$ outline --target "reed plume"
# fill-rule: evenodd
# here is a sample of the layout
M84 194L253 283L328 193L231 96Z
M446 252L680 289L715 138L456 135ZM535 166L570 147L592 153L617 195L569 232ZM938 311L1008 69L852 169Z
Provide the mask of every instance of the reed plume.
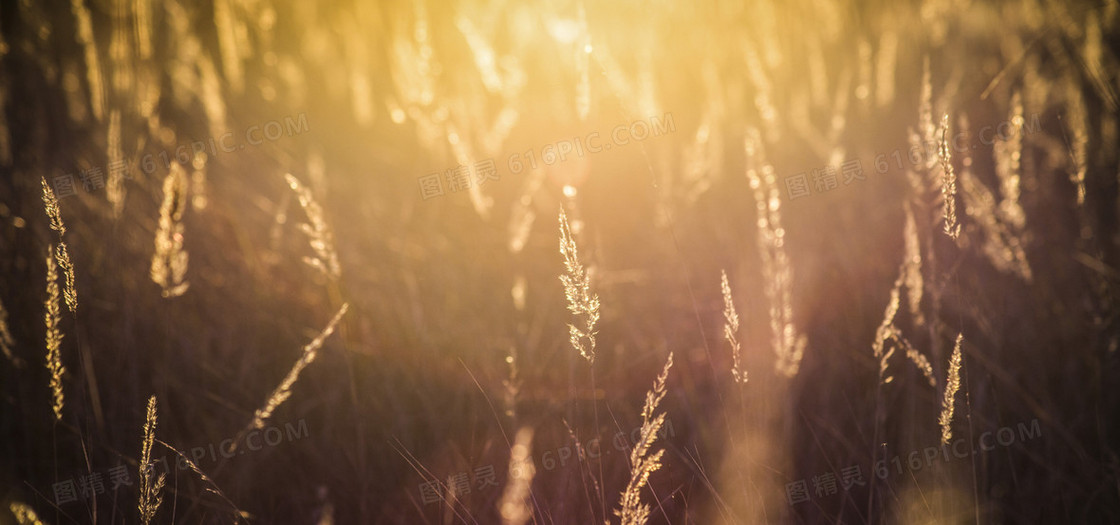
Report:
M160 492L164 485L166 473L162 473L155 477L154 472L154 465L151 460L151 449L155 439L155 431L157 424L157 398L153 395L148 399L146 418L143 428L141 458L139 468L139 497L138 508L142 522L147 525L151 522L162 502L162 496Z
M721 289L724 301L724 335L730 346L732 351L733 363L732 374L736 382L741 383L745 383L748 379L748 375L746 371L742 369L740 351L740 344L737 338L737 334L739 330L739 318L733 302L729 282L725 271L721 271Z
M497 505L503 525L524 525L533 515L531 504L531 487L536 471L532 458L532 448L533 429L525 427L517 431L512 448L508 471L508 480L500 500Z
M951 160L951 154L946 136L949 126L949 116L944 114L941 124L941 135L938 144L938 158L942 169L941 188L941 193L943 201L943 207L944 233L955 240L959 237L961 227L956 214L956 202L957 196L956 175Z
M621 518L621 525L642 525L647 522L651 506L642 503L640 497L641 489L646 485L651 474L660 468L663 449L650 454L650 449L656 440L665 420L665 412L653 415L666 393L666 383L669 372L673 364L673 353L670 352L667 361L652 390L647 392L645 403L642 412L643 423L640 430L640 439L631 451L629 460L631 475L629 482L620 499L620 509L615 510L614 514Z
M564 287L569 310L573 315L582 318L584 325L582 329L572 324L568 324L571 345L590 363L594 363L596 339L596 326L599 319L599 300L597 294L591 291L590 276L579 259L577 246L574 239L564 210L561 207L559 215L560 240L559 245L560 252L564 258L566 273L559 277Z
M316 359L318 351L329 336L333 334L338 323L348 310L349 306L346 302L320 333L303 348L301 357L295 364L282 381L271 394L263 407L256 411L248 429L263 429L266 422L280 405L291 396L291 388L298 379L300 373ZM236 439L230 450L236 448L240 439Z
M762 267L766 285L765 292L770 306L769 310L773 349L777 357L776 369L785 376L792 377L797 374L806 344L806 337L799 333L793 322L792 297L792 270L784 246L786 230L782 227L780 209L781 201L773 167L766 162L762 153L762 145L757 130L749 129L745 142L748 164L746 174L752 189L758 215L757 224L759 249L762 259Z
M45 179L45 177L41 177L42 190L42 198L46 212L50 220L50 228L56 232L59 238L59 242L55 250L55 257L58 265L62 270L66 280L63 294L68 310L72 312L76 312L78 301L76 289L74 268L63 237L66 231L61 215L61 209L58 201L53 191Z
M308 223L301 223L300 228L308 238L310 247L316 256L304 257L304 262L316 269L332 280L338 280L341 275L341 268L330 228L327 226L322 209L315 199L310 189L304 185L296 178L290 174L285 174L285 178L290 188L295 192L308 219Z
M57 282L58 276L53 246L50 246L46 257L47 271L46 278L47 294L45 320L46 331L47 367L51 375L49 384L52 392L52 407L56 420L61 420L64 398L62 380L65 369L62 363L60 350L63 336L59 328L60 316L60 294Z
M184 232L183 215L187 202L188 179L184 170L178 163L173 162L163 184L163 199L160 210L159 223L155 238L155 248L150 267L150 278L161 287L163 297L167 298L181 296L189 288L189 283L184 281L188 263L188 254L184 248Z
M951 424L954 412L955 398L960 386L960 369L962 365L961 347L963 339L963 334L958 334L950 360L948 374L945 386L944 395L939 421L941 428L941 444L948 444L952 438L952 431Z

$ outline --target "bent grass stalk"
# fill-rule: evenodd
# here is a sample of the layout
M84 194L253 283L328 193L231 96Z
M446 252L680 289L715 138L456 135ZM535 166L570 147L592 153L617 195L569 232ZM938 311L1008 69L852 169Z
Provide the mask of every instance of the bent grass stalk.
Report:
M154 441L160 444L180 457L180 460L184 462L188 468L197 474L202 481L212 487L206 490L214 493L226 502L232 508L234 513L237 517L247 519L251 517L250 514L238 508L225 494L216 483L199 468L186 454L167 443L155 437Z
M344 303L322 332L304 347L300 359L296 362L282 381L271 394L263 407L254 412L254 417L247 428L242 430L231 446L231 452L236 450L245 434L254 429L263 429L266 422L277 408L290 397L292 387L299 377L300 373L316 359L319 350L325 341L335 330L338 323L348 310L348 303Z

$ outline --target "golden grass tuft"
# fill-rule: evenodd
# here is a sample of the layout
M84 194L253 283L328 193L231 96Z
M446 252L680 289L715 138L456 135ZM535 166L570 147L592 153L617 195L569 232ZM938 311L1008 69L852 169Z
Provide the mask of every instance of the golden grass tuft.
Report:
M732 374L736 382L740 383L744 383L748 381L748 375L746 371L742 369L740 344L737 338L737 334L739 330L739 318L734 304L728 279L725 271L721 270L721 289L724 302L724 309L723 313L725 322L724 327L724 335L730 346L732 351L733 363Z
M646 485L651 474L660 468L663 449L650 454L650 449L654 443L663 424L666 416L664 412L653 415L666 393L666 383L669 372L673 364L673 353L670 352L667 361L652 390L647 392L645 403L642 412L643 423L640 432L641 438L632 450L629 458L631 475L629 482L620 499L620 508L613 513L620 518L622 525L641 525L647 522L650 511L650 506L641 502L641 489Z
M503 525L524 525L534 514L531 505L531 487L536 471L532 458L532 444L533 432L531 428L525 427L517 431L512 448L508 471L508 480L500 500L497 505Z
M155 477L154 472L154 465L151 460L151 450L155 440L155 431L157 424L157 397L153 395L148 399L145 423L143 427L141 456L139 468L139 495L138 508L142 522L147 525L151 522L162 502L162 496L160 492L164 485L166 474L162 473Z
M310 247L316 256L304 258L304 262L316 269L332 280L338 280L341 275L341 269L331 232L325 221L322 209L315 199L310 189L304 185L296 178L290 174L285 174L285 178L290 188L295 192L309 222L300 224L300 228L308 238Z
M757 222L759 250L762 258L763 277L766 283L765 292L769 305L772 346L777 358L776 369L785 376L792 377L797 374L807 340L797 329L793 322L792 297L792 271L784 245L786 232L782 226L780 209L781 201L774 168L763 159L762 144L757 131L749 128L745 142L745 147L748 164L746 174L752 189L758 216Z
M45 304L46 310L45 317L46 334L45 339L47 352L46 363L51 375L50 386L52 393L52 407L56 420L61 420L64 400L62 377L65 372L61 359L61 344L63 336L58 326L61 318L60 307L60 294L57 282L58 276L53 245L48 250L46 261L47 267L46 282L47 298Z
M29 505L21 502L13 502L9 504L9 509L14 516L18 525L44 525L35 512Z
M596 326L599 319L599 300L597 294L591 291L590 276L579 260L577 247L564 211L562 207L559 214L559 224L560 234L559 249L564 258L566 272L559 277L564 286L569 311L574 315L582 318L584 325L582 329L569 323L570 343L590 363L594 363L596 339Z
M167 298L181 296L190 286L184 279L188 264L188 254L184 248L184 225L182 220L187 201L188 180L185 172L179 163L173 162L169 171L163 182L163 200L161 205L158 229L155 238L155 248L150 267L150 278L161 287L163 297Z
M954 412L955 398L960 386L960 371L962 364L961 347L963 340L963 334L958 334L950 360L939 421L941 428L941 442L944 446L952 440L952 430L951 425Z
M271 394L263 407L257 410L249 428L258 429L263 429L266 422L280 405L291 396L291 388L298 379L300 373L316 359L318 351L322 346L324 342L335 330L338 323L348 310L349 304L345 303L318 336L311 341L303 348L301 357L295 364L282 381ZM235 440L233 447L237 446L239 440Z
M54 256L57 261L58 265L62 269L66 279L64 294L66 304L69 311L75 312L78 305L77 293L75 282L74 268L65 243L63 237L66 231L61 215L61 209L56 196L44 177L41 177L42 191L42 198L46 212L50 221L50 228L58 234L59 240Z

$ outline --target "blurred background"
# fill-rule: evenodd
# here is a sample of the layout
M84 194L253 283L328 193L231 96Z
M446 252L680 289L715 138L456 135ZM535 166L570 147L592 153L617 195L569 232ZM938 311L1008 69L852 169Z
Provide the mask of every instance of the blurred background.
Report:
M78 0L0 2L0 301L9 333L0 362L0 523L15 523L8 506L21 501L48 523L137 523L138 464L147 398L159 399L158 439L190 456L209 481L180 466L165 444L152 449L168 479L156 523L499 523L515 432L532 428L532 523L614 522L647 392L673 351L657 448L666 450L642 495L653 523L1114 523L1120 521L1118 343L1118 115L1120 7L1116 1L709 2L357 2ZM60 240L44 210L43 180L59 200L79 303L61 316L64 405L61 421L52 417L43 320L47 248ZM601 307L594 364L569 344L557 216L563 207ZM253 444L223 453L343 303L350 308ZM894 325L930 364L933 386L904 348L883 359L872 350L900 270L907 283ZM938 421L956 335L965 340L952 446L942 447ZM170 208L181 269L172 292L151 277ZM732 377L733 353L724 336L722 269L737 307L744 383ZM799 371L781 374L772 339L805 337ZM937 146L944 136L959 184L948 194ZM946 196L956 205L960 237L943 234Z

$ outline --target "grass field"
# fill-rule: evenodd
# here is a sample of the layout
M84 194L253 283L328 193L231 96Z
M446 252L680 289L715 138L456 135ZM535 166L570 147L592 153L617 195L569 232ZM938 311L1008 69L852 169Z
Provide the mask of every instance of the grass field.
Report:
M0 9L0 523L524 524L985 523L1120 523L1120 2L1000 1L585 2L162 0L11 0Z

